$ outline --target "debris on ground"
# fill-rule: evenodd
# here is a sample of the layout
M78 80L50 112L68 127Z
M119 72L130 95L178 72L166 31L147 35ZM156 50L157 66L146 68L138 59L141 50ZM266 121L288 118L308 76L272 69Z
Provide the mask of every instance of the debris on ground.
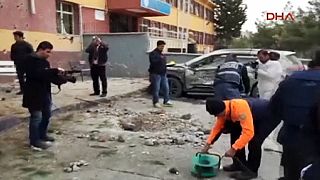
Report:
M1 97L1 101L5 101L7 99L3 97L2 99Z
M172 175L173 174L179 175L179 172L177 168L170 168L169 171Z
M127 131L135 131L136 129L136 125L130 122L126 122L122 121L120 123L123 129Z
M80 161L72 162L69 164L69 167L65 167L64 170L64 172L68 173L80 171L79 170L81 169L81 167L90 165L89 164L89 163L83 160L78 160Z
M190 113L188 114L183 115L179 118L186 120L190 120L192 116Z
M104 157L106 157L116 154L118 150L117 148L109 148L106 150L104 150L100 152L97 156L97 158Z
M129 147L136 147L136 145L134 144L130 144Z
M149 146L155 146L159 145L159 142L155 139L147 139L144 144L144 145Z
M117 139L117 141L122 143L126 141L125 140L123 136L121 135L119 135Z

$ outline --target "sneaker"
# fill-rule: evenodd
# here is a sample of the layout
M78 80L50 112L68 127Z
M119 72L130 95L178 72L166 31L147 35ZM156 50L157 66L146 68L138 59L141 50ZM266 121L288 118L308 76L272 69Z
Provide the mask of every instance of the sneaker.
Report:
M173 107L173 103L169 101L163 104L165 105L163 106L168 107Z
M245 171L243 172L235 173L230 176L232 178L239 180L248 180L253 179L258 177L257 173Z
M102 97L106 97L107 95L107 93L103 93L99 96Z
M99 96L101 94L99 93L94 93L90 94L90 96Z
M232 164L230 165L225 166L224 165L223 170L227 172L242 171L242 169L238 166L234 164Z
M41 138L41 140L49 142L54 142L55 140L56 139L50 136L46 136L43 138Z
M161 108L162 107L160 103L155 103L154 106L156 108Z
M48 143L41 141L31 144L31 148L35 150L41 151L42 150L48 149L50 146Z

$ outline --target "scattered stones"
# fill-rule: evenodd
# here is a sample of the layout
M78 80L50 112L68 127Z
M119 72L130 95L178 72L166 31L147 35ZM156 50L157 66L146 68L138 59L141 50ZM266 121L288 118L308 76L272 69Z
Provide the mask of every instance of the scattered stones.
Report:
M90 136L91 135L81 134L76 136L78 137L76 138L81 138L79 139L85 138L89 138Z
M195 133L195 134L197 137L204 136L204 132L200 131L196 132Z
M7 93L11 93L13 91L9 89L8 89L4 91Z
M121 121L121 125L124 130L129 131L135 131L136 129L136 125L132 123L128 122Z
M69 165L69 167L65 167L64 170L64 172L68 173L80 171L79 170L82 168L80 167L87 166L89 165L89 163L83 160L79 160L81 161L71 162Z
M85 112L90 113L93 111L89 109Z
M124 143L125 141L125 140L122 135L119 135L117 139L118 142Z
M144 134L140 134L139 137L140 138L144 138L146 136Z
M147 151L143 151L142 154L146 154L149 155L151 153Z
M107 139L110 141L116 141L118 139L114 136L111 136Z
M179 175L179 172L177 168L170 168L169 171L172 175L173 174Z
M105 157L113 155L117 153L118 149L116 148L112 148L110 149L101 151L97 156L98 158L101 157Z
M192 116L189 112L189 114L182 115L180 118L180 119L189 120L190 120Z
M1 97L1 101L5 101L7 99L3 97L2 99Z
M144 145L149 146L155 146L159 145L159 142L155 139L147 139L144 144Z
M109 148L109 146L105 144L101 143L92 143L88 145L90 146L89 147L93 148L102 149Z
M136 147L136 145L134 144L130 144L129 147Z

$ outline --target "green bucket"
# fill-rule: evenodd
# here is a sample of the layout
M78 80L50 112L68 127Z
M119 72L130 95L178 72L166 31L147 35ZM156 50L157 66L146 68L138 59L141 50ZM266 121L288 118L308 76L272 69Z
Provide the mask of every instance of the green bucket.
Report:
M217 154L201 153L197 152L192 158L192 169L191 171L192 175L201 178L206 178L213 177L217 176L220 166L221 162L221 156Z

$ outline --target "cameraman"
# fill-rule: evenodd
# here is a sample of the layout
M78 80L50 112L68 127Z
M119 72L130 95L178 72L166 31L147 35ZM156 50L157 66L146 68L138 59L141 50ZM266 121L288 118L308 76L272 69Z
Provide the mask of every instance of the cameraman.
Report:
M51 113L52 98L51 95L51 83L59 81L59 75L64 73L64 70L59 68L50 68L50 64L47 59L50 57L53 47L51 43L47 41L42 41L38 46L35 53L29 55L26 59L27 63L26 64L26 78L25 91L23 95L23 107L28 108L30 113L29 134L30 146L42 149L47 149L49 146L48 141L53 142L54 138L47 135L47 130ZM67 82L65 80L61 79L60 84Z

